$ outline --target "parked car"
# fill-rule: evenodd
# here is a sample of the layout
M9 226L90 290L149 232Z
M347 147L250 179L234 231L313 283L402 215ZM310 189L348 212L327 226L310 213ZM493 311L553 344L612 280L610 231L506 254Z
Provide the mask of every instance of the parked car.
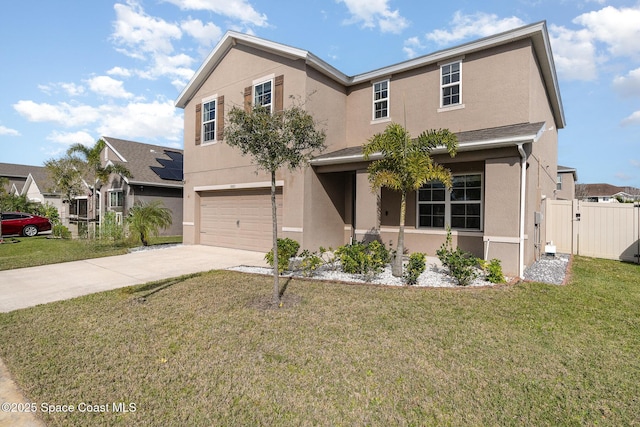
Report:
M20 235L28 237L32 237L36 235L40 232L48 231L52 229L52 225L48 218L26 213L16 212L3 212L1 215L2 225L1 223L2 235Z

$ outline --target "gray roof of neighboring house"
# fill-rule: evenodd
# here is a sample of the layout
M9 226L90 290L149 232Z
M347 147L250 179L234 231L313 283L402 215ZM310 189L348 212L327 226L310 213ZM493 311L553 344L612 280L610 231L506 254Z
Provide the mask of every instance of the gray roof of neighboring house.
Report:
M537 122L535 123L525 123L456 133L459 145L458 152L467 151L496 148L507 146L513 146L517 143L535 142L544 130L545 122ZM346 148L314 157L311 161L311 165L324 165L362 161L363 157L362 146ZM382 156L373 154L369 159L374 160ZM436 148L432 153L444 152L444 149L440 149Z
M117 158L108 158L115 163L119 163L128 168L133 177L126 180L129 184L151 185L165 187L183 187L183 150L109 137L102 137L108 147L116 153Z
M604 183L599 183L595 184L582 184L586 191L588 197L611 197L616 195L620 193L625 193L631 195L640 195L640 189L633 187L622 187Z
M46 168L42 166L22 165L18 164L0 163L0 177L6 177L9 181L9 187L13 184L15 184L18 191L22 191L27 179L30 174L34 180L42 193L56 193L54 184Z

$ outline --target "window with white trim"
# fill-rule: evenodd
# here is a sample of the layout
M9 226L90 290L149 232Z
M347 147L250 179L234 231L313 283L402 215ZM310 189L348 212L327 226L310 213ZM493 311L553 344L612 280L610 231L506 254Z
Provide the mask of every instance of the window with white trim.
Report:
M216 98L215 98L203 102L202 107L202 124L203 128L202 132L203 136L203 143L208 143L215 142L216 138Z
M389 117L389 80L385 80L373 84L373 120L381 119Z
M448 224L452 229L471 230L482 230L482 209L483 197L482 174L467 174L463 175L453 175L452 190L448 192L441 182L429 182L418 190L417 215L417 223L419 228L445 228Z
M562 175L560 174L557 175L556 189L558 190L562 190Z
M272 79L264 82L254 85L254 106L263 106L267 108L271 111L273 110L272 103L272 86L273 88Z
M110 191L109 194L109 207L123 207L123 191L121 190L117 190L115 191Z
M454 105L461 105L461 61L457 61L452 63L446 64L441 66L441 107L453 106Z

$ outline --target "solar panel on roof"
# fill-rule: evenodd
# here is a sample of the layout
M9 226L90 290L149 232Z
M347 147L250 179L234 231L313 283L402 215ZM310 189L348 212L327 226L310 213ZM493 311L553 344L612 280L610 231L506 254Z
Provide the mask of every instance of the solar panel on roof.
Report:
M183 154L178 152L165 150L164 153L170 159L162 158L157 158L156 161L163 167L153 166L150 167L152 171L158 175L163 180L183 181Z

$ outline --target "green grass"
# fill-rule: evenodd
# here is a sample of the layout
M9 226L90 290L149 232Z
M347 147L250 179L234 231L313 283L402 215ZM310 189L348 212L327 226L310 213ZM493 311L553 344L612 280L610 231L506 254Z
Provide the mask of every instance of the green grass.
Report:
M6 243L0 245L0 270L4 270L41 265L123 254L131 247L139 246L139 243L134 243L127 241L115 242L106 242L97 240L69 239L55 239L44 236L38 236L30 238L14 237L3 238ZM151 238L151 244L172 243L179 243L183 240L181 236L171 236Z
M268 309L272 281L267 277L219 271L82 297L0 315L0 355L28 397L35 403L78 404L136 403L136 413L103 413L39 414L51 426L118 425L155 426L174 425L377 425L476 425L480 426L605 425L640 425L640 265L576 257L571 284L562 286L531 283L485 289L423 289L323 283L295 279L287 282L283 309Z

